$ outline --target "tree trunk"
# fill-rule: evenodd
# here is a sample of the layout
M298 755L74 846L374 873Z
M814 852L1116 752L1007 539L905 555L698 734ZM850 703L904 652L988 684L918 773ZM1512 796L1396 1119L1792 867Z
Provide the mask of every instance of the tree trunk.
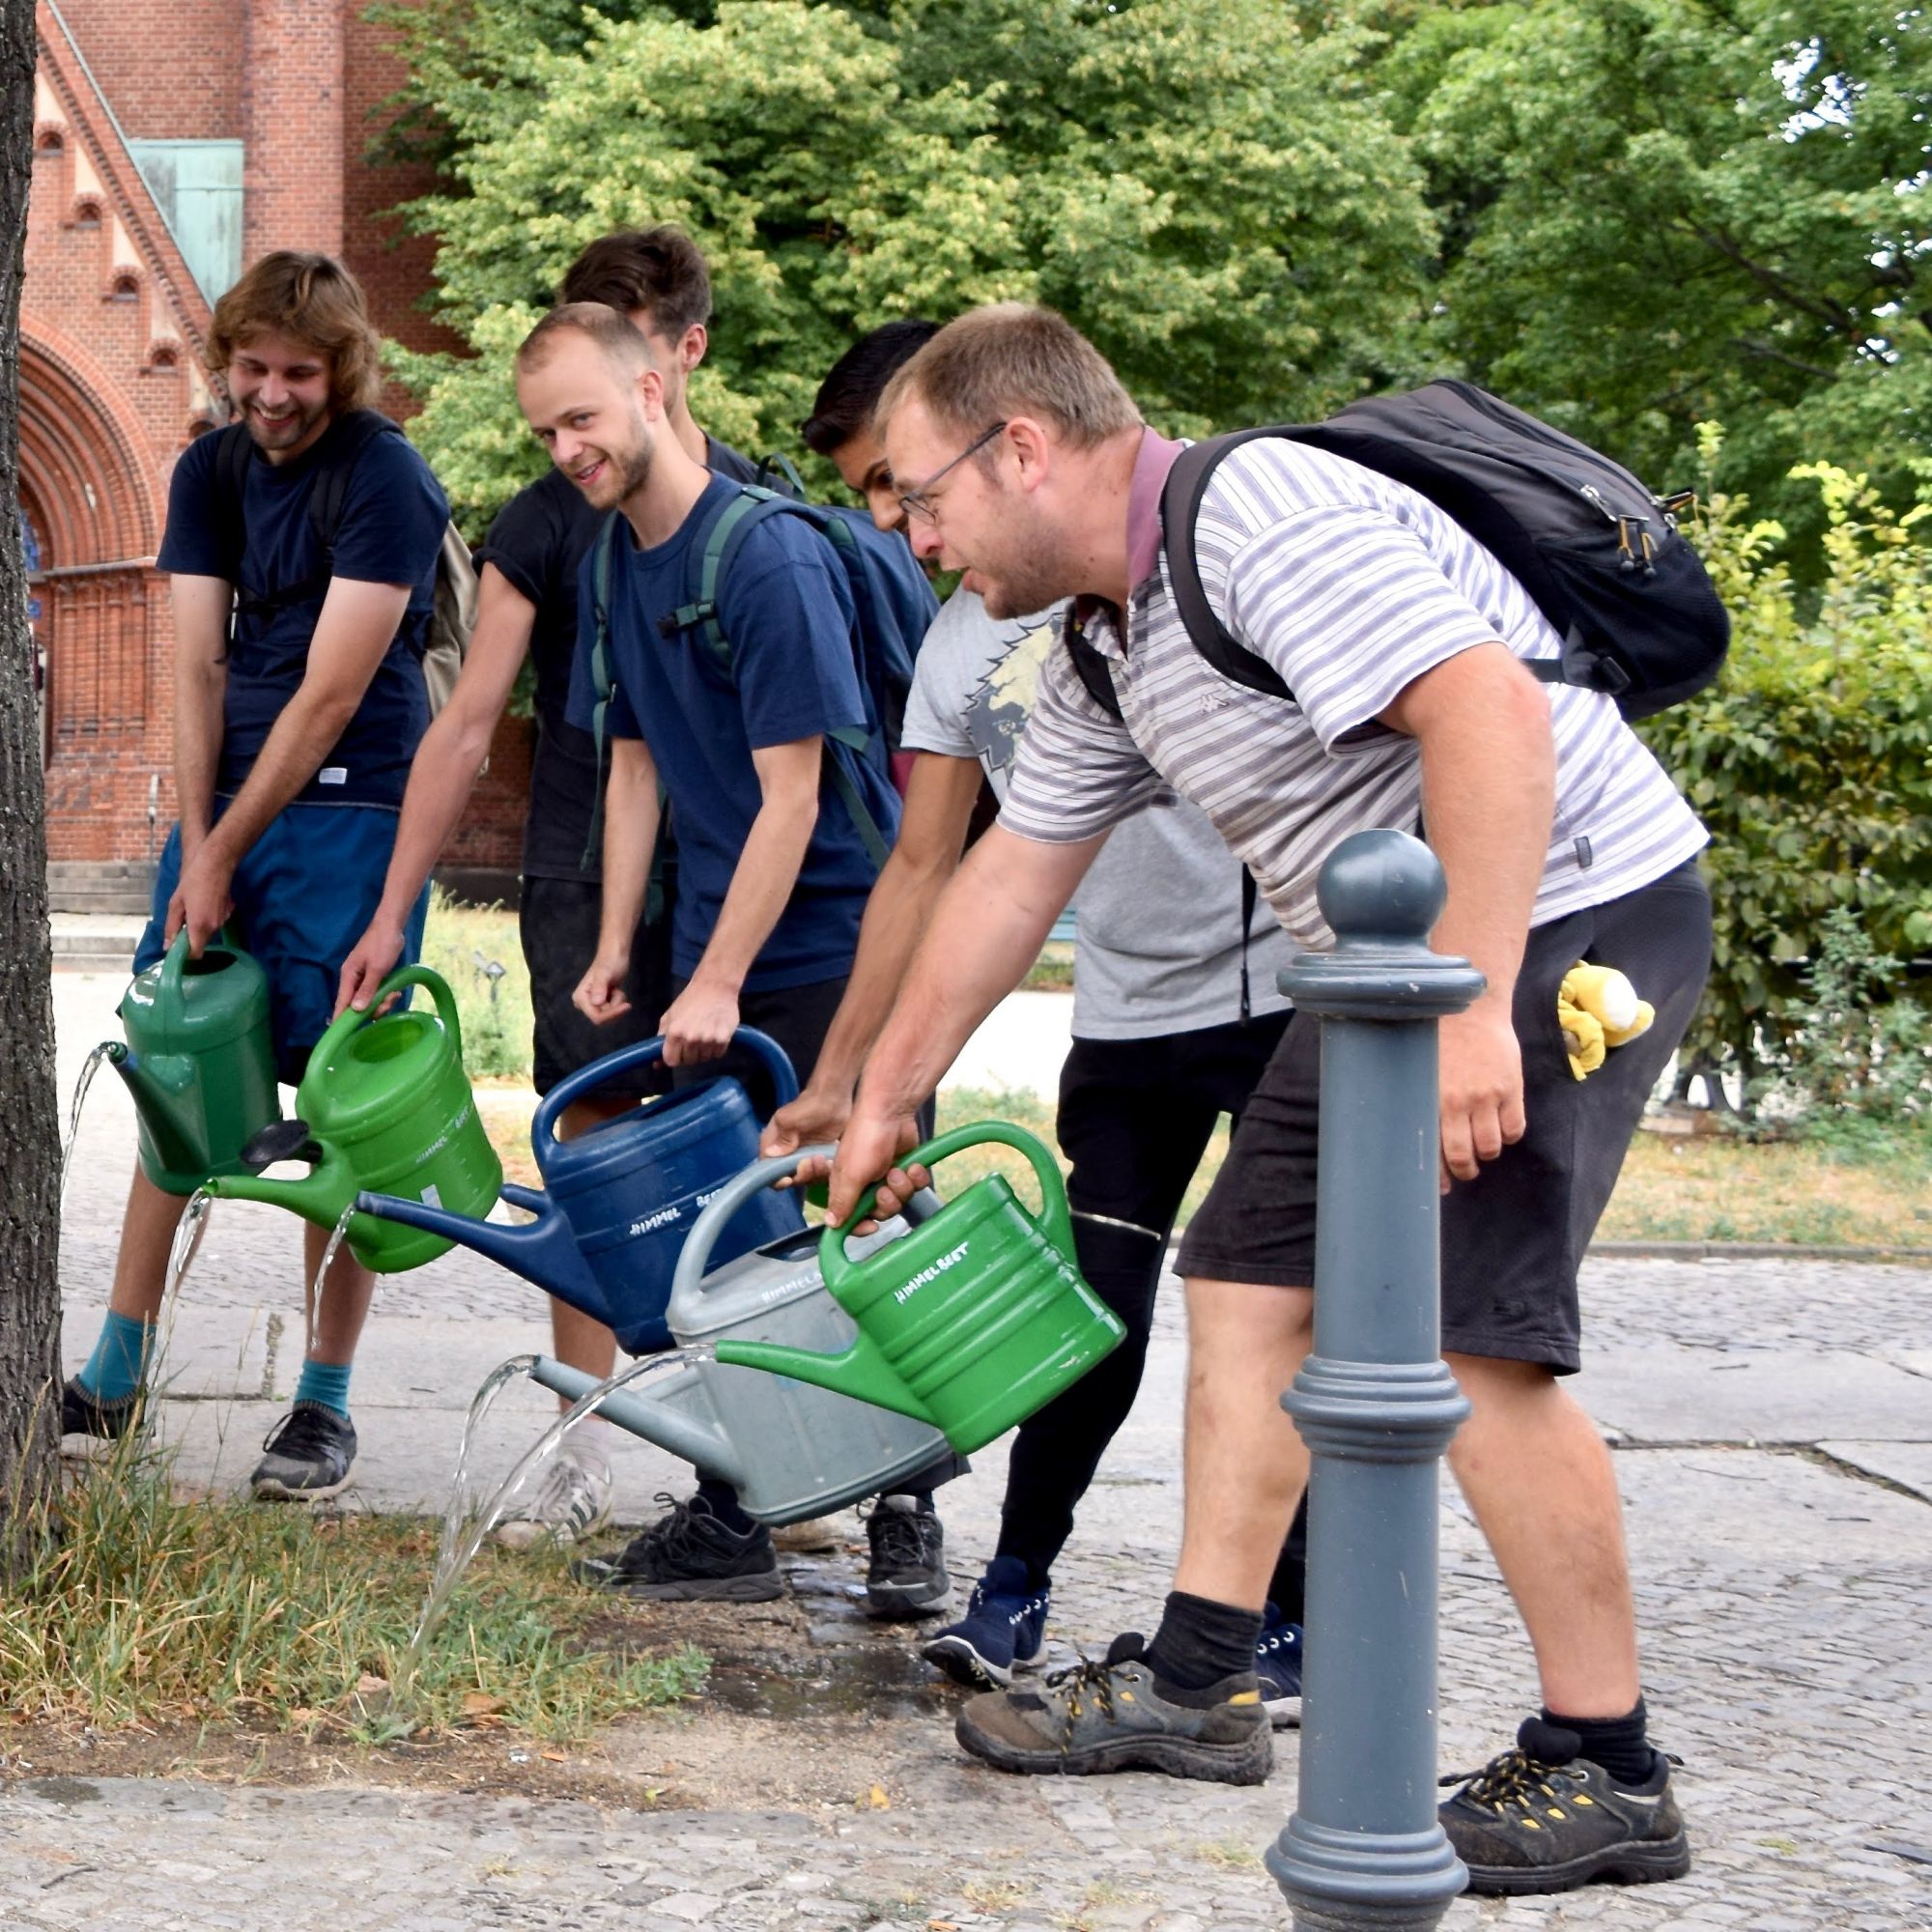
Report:
M41 730L26 616L26 582L18 500L19 316L31 156L36 38L33 0L0 0L0 1575L17 1564L57 1475L59 1370L58 1258L60 1139L55 1085Z

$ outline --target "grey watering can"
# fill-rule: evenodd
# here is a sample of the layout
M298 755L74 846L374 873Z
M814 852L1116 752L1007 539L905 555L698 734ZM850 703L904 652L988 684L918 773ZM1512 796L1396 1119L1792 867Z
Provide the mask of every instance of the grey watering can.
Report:
M929 1426L858 1400L758 1370L702 1361L686 1367L653 1391L617 1390L597 1405L600 1415L695 1465L700 1474L732 1482L748 1514L771 1525L813 1518L881 1492L949 1454L946 1438ZM666 1316L677 1345L715 1345L728 1338L768 1342L807 1351L840 1353L855 1342L857 1326L826 1291L819 1264L820 1231L810 1228L767 1243L705 1275L706 1264L730 1216L813 1154L832 1154L826 1146L753 1163L724 1184L694 1222L677 1263ZM596 1387L594 1378L546 1356L531 1373L538 1382L574 1401ZM917 1224L941 1206L929 1190L907 1205L906 1220ZM852 1243L855 1257L907 1225L896 1220L866 1242Z

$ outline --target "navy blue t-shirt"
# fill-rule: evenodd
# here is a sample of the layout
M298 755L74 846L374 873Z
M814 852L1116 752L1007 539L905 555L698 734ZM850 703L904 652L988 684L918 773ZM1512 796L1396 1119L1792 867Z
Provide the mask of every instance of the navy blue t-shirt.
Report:
M412 759L430 716L420 662L432 615L437 556L448 517L447 501L424 459L400 436L382 434L369 440L355 458L333 548L332 575L357 581L412 586L407 612L351 722L298 798L301 802L400 805ZM243 784L273 724L302 681L321 601L238 613L228 658L217 792L231 795ZM325 556L309 524L308 507L317 469L338 426L332 426L312 449L288 464L272 465L253 450L243 489L242 584L258 596L289 589L324 566ZM222 578L229 551L216 525L215 435L192 442L176 464L158 568L166 572Z
M607 736L645 740L675 815L680 869L672 949L676 973L687 978L697 968L762 799L752 752L852 726L875 729L856 667L855 608L843 568L824 538L800 519L781 513L766 518L750 532L720 590L720 623L734 647L735 690L695 630L660 638L656 621L693 597L694 544L737 485L718 478L709 485L675 536L646 552L620 528L611 608L611 663L618 689L606 719ZM793 894L745 983L746 990L769 990L831 980L849 972L875 868L838 791L821 775L818 816ZM582 620L572 676L570 721L588 730L595 703L589 662L594 636L593 553L583 563L578 593ZM882 831L895 833L899 807L883 761L835 745Z

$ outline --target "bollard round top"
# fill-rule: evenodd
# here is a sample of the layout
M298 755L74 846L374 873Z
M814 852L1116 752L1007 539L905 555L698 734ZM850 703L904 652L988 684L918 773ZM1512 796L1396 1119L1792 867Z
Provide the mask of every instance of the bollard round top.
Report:
M1400 830L1378 829L1355 833L1340 843L1322 867L1318 885L1318 901L1323 917L1343 946L1352 939L1405 940L1417 944L1425 943L1446 901L1446 882L1439 863L1423 841Z

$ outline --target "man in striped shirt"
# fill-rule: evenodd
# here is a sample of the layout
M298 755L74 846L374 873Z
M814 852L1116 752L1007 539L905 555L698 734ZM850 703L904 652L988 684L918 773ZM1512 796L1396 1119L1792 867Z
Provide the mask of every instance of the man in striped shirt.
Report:
M1426 827L1450 889L1433 943L1484 971L1486 994L1440 1027L1443 1349L1473 1406L1449 1459L1525 1618L1546 1700L1506 1751L1442 1807L1443 1824L1479 1890L1555 1890L1593 1880L1674 1878L1690 1863L1663 1757L1648 1745L1616 1484L1604 1444L1558 1380L1579 1365L1576 1270L1649 1093L1693 1010L1709 962L1709 902L1692 864L1706 835L1606 696L1536 682L1519 660L1557 655L1559 639L1520 585L1459 526L1411 491L1328 454L1267 438L1242 445L1216 468L1194 532L1201 574L1215 614L1295 693L1292 703L1229 682L1191 645L1167 585L1157 504L1179 446L1152 434L1093 347L1051 312L1007 304L960 318L909 362L881 400L880 422L921 553L976 573L994 615L1069 596L1112 680L1120 717L1093 697L1064 650L1046 668L1003 811L942 902L866 1074L833 1179L836 1214L910 1142L904 1122L976 1024L1016 980L1110 830L1164 783L1202 806L1302 946L1328 944L1314 894L1321 862L1356 829ZM1154 1767L1231 1781L1264 1776L1270 1756L1247 1668L1270 1561L1306 1475L1305 1450L1277 1405L1311 1342L1319 1030L1292 1023L1180 1255L1191 1322L1186 1521L1174 1590L1151 1646L1122 1636L1087 1682L974 1700L958 1723L966 1747L1010 1771ZM1573 1079L1556 1016L1557 983L1582 958L1623 967L1657 1008L1657 1024L1583 1083Z

